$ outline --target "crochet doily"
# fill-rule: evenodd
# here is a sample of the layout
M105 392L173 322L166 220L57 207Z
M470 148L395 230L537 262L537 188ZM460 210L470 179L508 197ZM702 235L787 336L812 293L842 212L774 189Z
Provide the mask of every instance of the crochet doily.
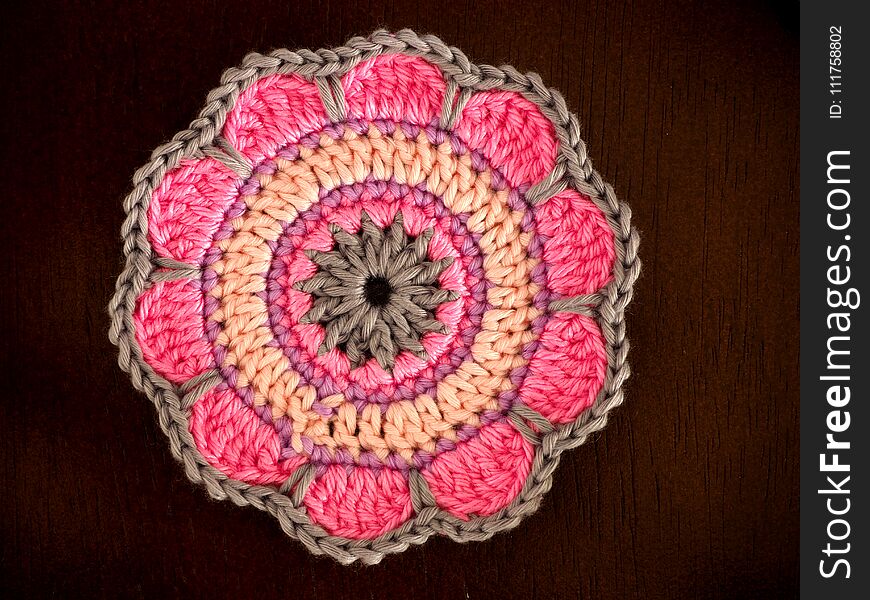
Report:
M374 563L438 533L459 541L480 540L513 526L538 508L562 453L604 426L608 411L623 401L621 387L629 372L623 315L640 268L629 209L591 167L577 122L558 93L545 87L537 75L475 64L436 38L404 30L394 34L380 31L336 49L248 55L240 68L229 69L190 128L155 150L149 163L136 172L122 231L126 264L111 304L111 339L119 348L119 363L154 403L173 452L192 481L203 484L212 496L271 512L287 534L343 563Z

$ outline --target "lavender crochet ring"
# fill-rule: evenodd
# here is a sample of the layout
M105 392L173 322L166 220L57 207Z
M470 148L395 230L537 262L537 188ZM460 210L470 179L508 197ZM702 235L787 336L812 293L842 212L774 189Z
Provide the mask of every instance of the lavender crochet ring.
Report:
M623 401L622 385L629 374L623 315L640 269L637 234L630 226L630 211L591 167L577 122L558 93L545 87L537 75L475 64L436 38L404 30L394 34L380 31L336 49L247 55L241 67L227 70L192 126L153 152L150 162L136 172L122 231L126 264L110 306L112 341L119 347L119 364L154 403L172 451L192 481L203 484L213 497L259 508L275 516L284 531L316 554L327 554L342 563L373 563L438 534L460 541L481 540L514 526L539 507L561 455L604 426L609 411Z

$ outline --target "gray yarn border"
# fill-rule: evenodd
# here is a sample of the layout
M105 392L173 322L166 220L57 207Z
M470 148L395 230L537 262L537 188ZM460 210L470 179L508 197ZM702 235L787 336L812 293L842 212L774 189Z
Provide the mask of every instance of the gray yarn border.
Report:
M430 35L419 35L407 29L392 34L380 29L367 38L354 37L341 47L314 51L277 49L268 55L248 54L240 67L225 70L220 85L208 94L206 106L188 128L154 150L148 163L134 173L134 187L123 203L126 216L121 229L125 264L108 309L111 319L109 338L119 349L118 364L155 405L161 427L169 439L172 455L181 462L190 481L203 485L213 498L230 500L240 506L251 505L274 516L287 535L302 542L314 554L327 554L341 563L378 563L387 554L400 552L439 533L459 542L485 539L516 526L524 517L536 511L549 488L562 453L580 445L606 425L609 412L624 401L622 387L629 374L624 314L640 269L637 232L630 226L631 211L592 167L579 133L579 124L559 93L546 87L536 73L521 74L510 66L475 65L459 50ZM440 67L448 84L440 124L449 129L474 91L495 89L518 92L537 105L554 126L560 142L556 169L526 194L532 202L541 202L569 186L589 196L602 211L614 234L616 255L612 281L595 294L559 300L550 305L550 310L572 311L593 316L604 334L608 364L605 382L594 404L574 421L556 428L529 407L517 406L509 415L514 424L536 447L532 468L519 494L507 507L492 515L463 521L439 509L421 474L412 469L409 478L415 518L373 540L355 540L331 535L309 519L302 499L314 476L312 468L300 468L280 488L248 484L228 477L207 463L188 430L188 413L196 398L219 382L210 371L178 387L156 374L144 360L135 338L133 314L137 297L153 282L196 276L197 267L155 257L147 237L147 212L152 192L167 173L186 157L218 156L243 174L250 165L218 135L241 92L261 78L278 73L296 73L317 83L330 118L343 116L345 108L337 78L363 61L389 52L420 56Z

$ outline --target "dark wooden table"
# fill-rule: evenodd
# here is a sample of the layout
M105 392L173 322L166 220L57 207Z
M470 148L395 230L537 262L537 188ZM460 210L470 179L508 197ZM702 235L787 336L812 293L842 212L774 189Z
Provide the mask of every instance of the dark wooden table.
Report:
M461 2L297 2L29 2L2 9L2 162L7 184L0 205L0 361L2 388L0 587L5 597L420 598L793 598L798 584L798 4L645 2L624 6L616 2ZM627 400L602 435L565 457L541 510L508 534L465 546L438 539L370 568L343 567L326 558L314 558L284 536L268 514L213 501L186 480L170 456L152 407L116 366L105 309L121 266L119 232L130 177L154 147L190 122L225 67L237 64L248 50L332 46L381 26L431 32L464 49L473 60L538 71L577 111L597 169L632 206L645 266L628 319L633 369Z

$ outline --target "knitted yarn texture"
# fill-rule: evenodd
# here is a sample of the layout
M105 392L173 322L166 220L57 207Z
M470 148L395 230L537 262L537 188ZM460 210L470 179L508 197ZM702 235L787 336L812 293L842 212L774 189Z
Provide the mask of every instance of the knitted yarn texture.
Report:
M192 481L202 484L213 497L269 511L288 535L342 563L373 563L437 534L459 541L482 540L511 527L538 508L562 454L605 426L608 412L623 401L622 385L629 374L624 316L640 266L629 210L592 168L576 120L559 94L545 87L538 76L506 67L478 66L434 36L379 31L335 49L247 55L241 67L227 70L192 126L155 150L149 163L136 172L122 230L126 263L110 306L110 338L119 348L119 364L154 403L172 451Z

